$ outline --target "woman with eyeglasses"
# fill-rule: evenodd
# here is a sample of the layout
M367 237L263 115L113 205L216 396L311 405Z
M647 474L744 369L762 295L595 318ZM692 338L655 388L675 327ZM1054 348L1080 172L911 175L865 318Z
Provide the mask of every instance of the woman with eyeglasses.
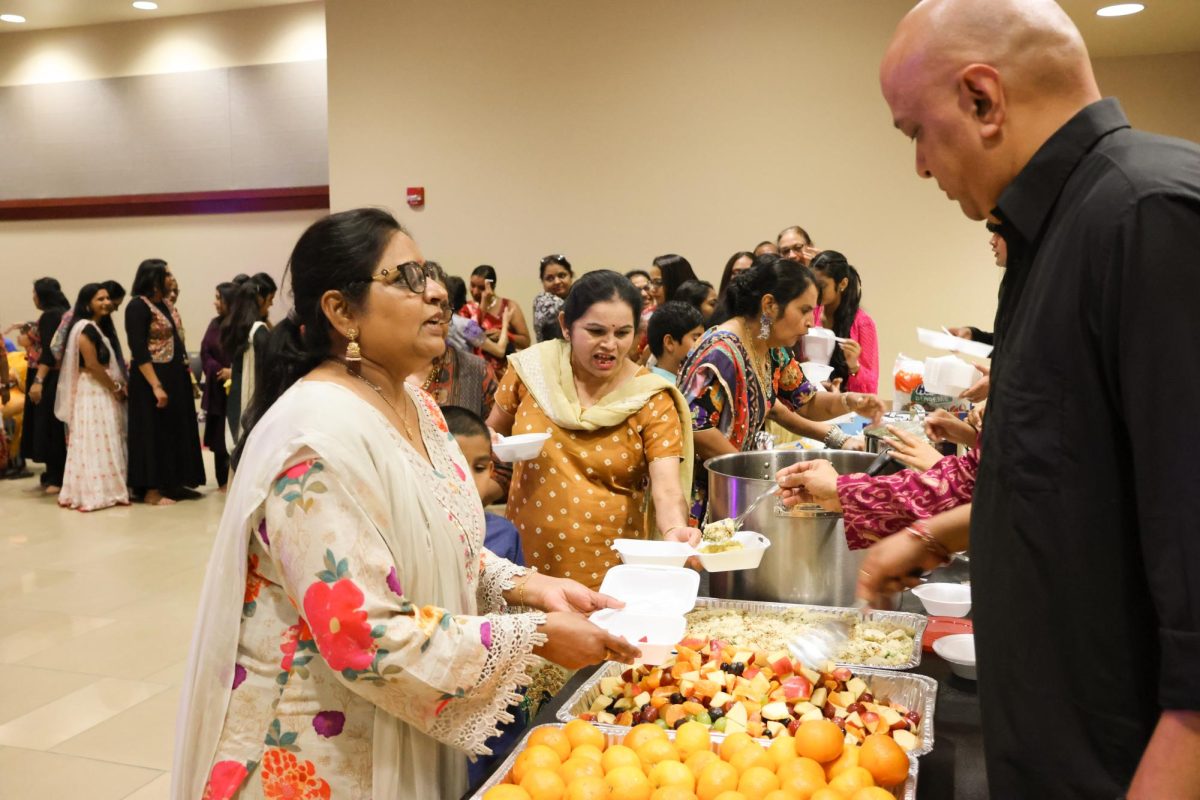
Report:
M182 697L172 774L172 797L373 797L418 800L460 797L467 788L467 754L488 755L484 742L496 732L540 656L569 668L638 656L636 647L593 626L584 615L617 602L569 581L537 574L497 557L483 547L484 514L471 472L436 405L406 378L443 351L444 288L432 278L415 243L388 212L370 207L334 214L312 224L299 239L289 260L294 310L272 330L255 394L205 584ZM509 603L535 611L504 614Z
M783 257L808 266L813 256L820 252L812 244L812 240L805 228L797 225L786 228L780 232L777 239L778 254Z
M131 290L132 299L126 307L124 322L130 353L130 377L127 389L129 416L128 432L129 482L133 495L150 505L171 505L176 499L199 496L191 489L206 483L191 376L188 366L182 324L177 310L167 299L171 286L176 285L165 260L148 259L139 264Z
M539 342L551 338L556 338L556 331L559 313L573 282L573 272L570 262L562 255L548 255L540 261L540 278L544 289L535 297L533 305L534 331Z
M509 340L508 354L529 347L531 340L527 323L519 306L514 301L496 295L497 273L493 266L481 265L472 271L469 282L469 290L473 301L468 303L459 313L475 321L494 342L499 337L502 329L505 312L510 309ZM498 358L484 350L479 353L489 360L498 376L502 376L508 367L505 358Z

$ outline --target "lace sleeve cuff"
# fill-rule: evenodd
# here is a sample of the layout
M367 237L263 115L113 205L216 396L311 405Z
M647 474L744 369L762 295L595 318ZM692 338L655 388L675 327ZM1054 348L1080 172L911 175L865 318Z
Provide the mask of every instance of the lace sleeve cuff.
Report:
M505 559L499 557L485 550L483 569L479 582L477 598L479 613L483 614L504 612L508 607L502 593L513 588L515 584L515 579L523 577L533 570L519 566Z
M521 614L491 614L484 623L490 634L490 640L484 640L489 651L472 694L479 698L489 697L491 701L483 705L476 703L465 704L447 703L438 715L429 730L431 736L472 756L485 756L493 753L485 743L489 738L499 735L498 726L512 721L514 717L507 709L520 703L522 699L521 690L530 684L534 670L542 661L532 650L546 643L546 636L536 629L545 622L545 614L538 612Z

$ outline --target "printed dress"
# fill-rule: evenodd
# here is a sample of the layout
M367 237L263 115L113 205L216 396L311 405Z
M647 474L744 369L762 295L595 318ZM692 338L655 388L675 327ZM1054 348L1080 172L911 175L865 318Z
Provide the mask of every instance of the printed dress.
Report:
M771 385L763 387L751 364L750 357L738 336L730 331L712 327L699 341L681 367L679 384L693 412L693 431L718 430L740 451L753 449L756 435L763 430L770 409L777 399L793 410L797 410L811 400L817 391L806 379L800 365L786 349L778 348L770 350ZM708 476L698 458L695 467L691 524L698 525L704 522L707 509Z
M344 389L326 384L306 388L308 401L387 426L391 439L378 452L406 460L398 469L413 479L395 487L385 464L371 467L395 497L383 497L309 447L296 452L292 465L278 475L247 525L247 565L236 659L230 671L232 690L203 797L289 799L458 797L466 788L466 750L479 753L498 722L512 720L503 708L518 698L512 691L534 660L530 649L545 638L536 632L542 614L503 614L502 592L523 570L482 548L484 517L474 485L435 405L426 394L419 397L422 433L431 461L424 460L373 408L353 398L345 409ZM424 493L439 516L422 528L402 520L418 506L417 491ZM440 595L446 605L423 604L422 598ZM454 583L471 597L458 604ZM379 531L390 523L403 523L405 530ZM444 606L462 604L467 614ZM379 786L381 775L393 786Z

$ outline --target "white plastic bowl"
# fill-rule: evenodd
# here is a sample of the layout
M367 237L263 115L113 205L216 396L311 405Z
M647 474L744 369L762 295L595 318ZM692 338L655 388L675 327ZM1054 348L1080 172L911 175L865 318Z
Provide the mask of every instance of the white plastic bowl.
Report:
M733 539L744 546L739 549L716 553L702 553L698 547L695 552L705 570L709 572L722 572L758 568L766 549L771 546L771 541L760 533L747 531L739 531L733 535Z
M973 634L956 634L937 639L932 645L935 653L949 663L954 674L969 680L976 680L976 660L974 640Z
M683 567L689 557L695 554L693 550L686 542L630 539L621 538L613 541L612 547L619 555L623 563L634 565L647 565Z
M800 365L805 377L811 384L816 385L829 380L833 370L832 366L811 361L806 361Z
M506 462L512 462L532 459L537 457L540 453L544 444L550 437L550 433L528 433L501 438L499 442L493 443L493 451L500 460Z
M952 583L927 583L912 589L912 594L920 600L925 609L927 614L952 617L964 617L971 609L971 591L970 586Z

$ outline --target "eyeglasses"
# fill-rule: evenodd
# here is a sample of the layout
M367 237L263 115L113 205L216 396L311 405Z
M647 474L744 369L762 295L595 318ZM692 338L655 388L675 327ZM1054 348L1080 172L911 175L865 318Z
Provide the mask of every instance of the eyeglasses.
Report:
M810 246L807 244L799 244L795 245L791 245L780 249L780 255L799 254L806 248Z
M427 264L420 264L416 262L406 262L391 268L385 268L371 277L370 281L377 281L382 283L386 286L396 286L402 279L410 291L416 294L421 294L425 292L428 280L437 278L437 274L434 268Z
M653 278L649 280L649 285L657 288L663 286L664 281L660 278L657 279Z
M561 254L552 254L541 259L540 265L543 266L550 263L560 263L566 261L566 257Z

